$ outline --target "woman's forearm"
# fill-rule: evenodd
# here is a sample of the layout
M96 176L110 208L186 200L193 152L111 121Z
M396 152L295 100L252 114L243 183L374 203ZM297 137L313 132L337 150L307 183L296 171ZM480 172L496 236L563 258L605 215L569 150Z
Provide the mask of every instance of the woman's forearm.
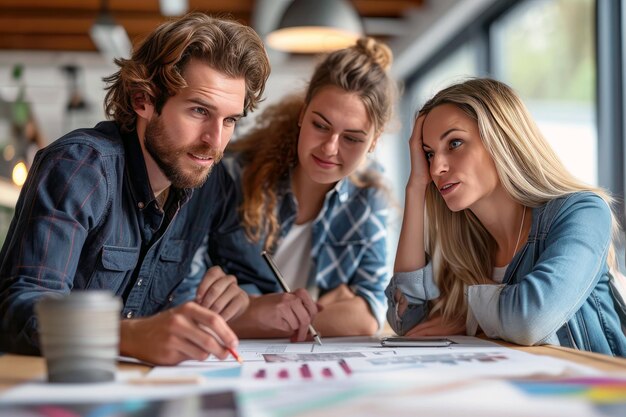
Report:
M419 269L425 266L426 262L424 243L424 205L425 187L422 185L415 185L408 183L406 190L404 212L401 231L394 266L394 272L407 272Z
M314 320L313 324L322 337L349 336L367 336L375 334L378 329L378 322L371 312L368 303L360 296L355 295L354 297L330 303L331 304L324 304L324 309L318 313Z

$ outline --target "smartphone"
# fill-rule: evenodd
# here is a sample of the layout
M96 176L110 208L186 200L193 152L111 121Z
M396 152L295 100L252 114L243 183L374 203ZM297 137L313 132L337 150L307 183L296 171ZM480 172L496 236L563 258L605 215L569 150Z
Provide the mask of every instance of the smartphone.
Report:
M436 337L385 337L381 339L381 345L384 347L446 347L454 343L450 340L446 338Z

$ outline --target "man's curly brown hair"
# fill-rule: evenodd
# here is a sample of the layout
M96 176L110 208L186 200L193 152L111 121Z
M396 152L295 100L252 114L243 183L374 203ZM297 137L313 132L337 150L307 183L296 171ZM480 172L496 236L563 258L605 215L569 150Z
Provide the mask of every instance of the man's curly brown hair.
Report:
M132 99L133 95L139 92L145 93L155 106L156 111L160 113L167 99L185 87L186 83L182 75L186 65L190 59L197 59L207 64L216 70L233 78L244 78L246 86L246 95L244 105L245 112L253 110L261 99L270 70L269 61L261 39L251 28L228 19L211 17L202 13L190 13L181 18L164 23L144 39L129 59L117 58L114 63L121 68L115 73L103 79L106 83L105 111L107 116L115 120L125 132L135 129L137 118L133 108Z

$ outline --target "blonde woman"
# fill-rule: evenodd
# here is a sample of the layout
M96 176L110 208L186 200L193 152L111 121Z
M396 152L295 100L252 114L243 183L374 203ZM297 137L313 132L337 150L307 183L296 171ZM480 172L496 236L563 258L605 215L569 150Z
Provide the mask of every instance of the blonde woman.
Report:
M211 234L200 251L182 294L204 300L203 289L195 290L200 277L212 260L237 277L239 284L251 294L249 307L244 314L228 323L243 338L291 337L295 340L304 340L311 322L322 336L372 335L385 320L385 290L389 277L386 264L386 224L388 208L376 165L368 161L367 155L373 151L391 113L394 85L386 70L391 64L391 52L385 45L370 38L362 38L354 46L330 53L315 69L305 95L289 96L260 115L253 130L229 146L230 156L223 160L234 181L240 201L241 228ZM260 256L262 250L270 251L293 293L282 293L275 278Z
M415 336L461 334L474 334L479 327L488 337L499 338L522 345L552 344L620 356L626 355L626 338L622 330L626 322L610 271L616 262L611 238L618 229L610 207L610 199L604 191L581 183L568 173L541 134L520 99L506 84L490 79L473 79L442 90L421 108L410 142L411 172L406 188L405 212L392 280L386 291L389 306L388 319L396 333Z

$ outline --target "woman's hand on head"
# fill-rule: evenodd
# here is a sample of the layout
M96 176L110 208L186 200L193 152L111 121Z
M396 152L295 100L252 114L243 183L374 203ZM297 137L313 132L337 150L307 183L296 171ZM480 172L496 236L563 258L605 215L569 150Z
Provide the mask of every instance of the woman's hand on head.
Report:
M430 174L429 165L424 152L423 145L423 139L422 135L423 125L426 115L421 115L416 120L409 142L409 146L411 162L411 171L407 186L413 185L425 188L432 180Z

